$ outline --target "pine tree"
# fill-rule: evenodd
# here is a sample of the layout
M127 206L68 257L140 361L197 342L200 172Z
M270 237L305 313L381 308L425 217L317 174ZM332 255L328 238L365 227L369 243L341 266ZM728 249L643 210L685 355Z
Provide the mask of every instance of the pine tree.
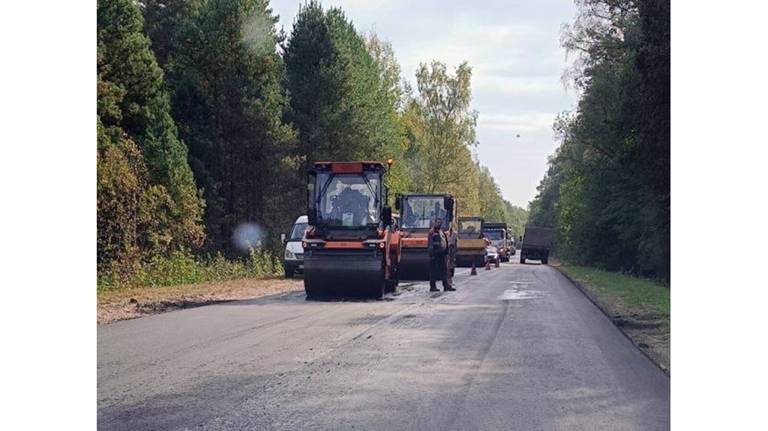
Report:
M175 9L167 10L168 14L181 13L179 17L155 15L153 20L177 22L180 35L171 38L181 45L167 55L167 69L173 94L173 112L183 138L190 148L190 162L198 182L203 188L207 206L205 220L211 249L232 251L231 236L235 227L241 222L256 222L268 229L270 245L278 244L279 232L286 228L287 214L298 214L304 197L295 175L299 165L291 157L295 136L293 130L281 120L288 105L282 85L284 78L284 66L275 48L279 38L274 29L277 19L271 12L267 1L255 0L206 1L194 11Z
M200 245L205 236L201 220L203 208L187 159L187 148L177 138L176 126L171 118L168 96L164 89L163 74L156 62L147 39L142 32L142 18L136 2L128 0L99 0L97 9L98 93L97 107L98 149L98 253L100 266L105 268L116 262L129 262L134 266L141 255L164 253L180 247L194 247Z
M366 47L366 43L340 9L334 8L324 11L317 2L312 1L302 6L296 18L291 35L284 48L287 73L287 85L291 101L291 119L299 131L300 151L307 165L316 159L348 160L352 159L383 158L389 153L396 153L403 138L396 111L398 101L388 92L391 88L383 79L381 63L376 61Z

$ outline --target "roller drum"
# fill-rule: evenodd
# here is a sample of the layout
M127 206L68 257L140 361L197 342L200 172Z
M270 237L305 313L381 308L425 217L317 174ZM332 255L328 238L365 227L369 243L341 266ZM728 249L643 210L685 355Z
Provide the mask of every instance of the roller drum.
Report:
M410 248L402 247L399 269L399 276L400 280L429 280L429 258L427 248Z
M345 250L319 249L306 252L304 258L304 283L307 296L311 298L336 296L345 297L360 297L379 298L383 295L384 285L383 252L376 250Z

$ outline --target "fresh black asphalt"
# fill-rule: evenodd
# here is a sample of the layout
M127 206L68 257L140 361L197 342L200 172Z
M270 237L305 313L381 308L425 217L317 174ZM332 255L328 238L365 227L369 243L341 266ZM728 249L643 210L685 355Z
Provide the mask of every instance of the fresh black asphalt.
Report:
M589 300L556 270L544 265L511 263L470 277L466 268L457 272L457 292L430 294L426 282L403 284L398 293L379 301L308 301L297 292L258 300L230 302L98 326L98 426L104 430L302 430L668 430L670 417L669 378L635 348Z

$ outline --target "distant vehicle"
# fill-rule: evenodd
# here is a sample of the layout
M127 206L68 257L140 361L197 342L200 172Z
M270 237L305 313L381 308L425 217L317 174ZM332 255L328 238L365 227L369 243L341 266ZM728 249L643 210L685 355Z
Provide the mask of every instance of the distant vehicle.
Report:
M297 218L293 226L289 235L282 234L281 239L285 246L283 263L285 276L287 278L293 278L296 272L303 273L303 250L301 241L308 226L308 219L306 214Z
M501 262L508 262L512 254L514 254L513 247L507 231L507 223L489 223L485 222L483 226L483 231L484 235L490 242L492 246L496 247Z
M522 243L520 259L520 263L525 264L527 259L540 260L542 264L548 264L548 259L552 240L553 230L547 227L527 226L525 232Z
M491 245L491 246L486 247L486 263L492 263L494 264L499 262L500 256L499 252L497 248L497 247Z
M489 243L483 236L483 229L484 219L481 217L458 217L458 233L456 266L482 266L485 262L485 250Z

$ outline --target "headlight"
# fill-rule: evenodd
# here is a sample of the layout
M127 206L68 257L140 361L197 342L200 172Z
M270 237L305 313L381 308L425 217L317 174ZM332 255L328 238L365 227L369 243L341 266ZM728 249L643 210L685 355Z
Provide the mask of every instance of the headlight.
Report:
M295 254L288 249L286 249L284 255L285 259L295 259Z

